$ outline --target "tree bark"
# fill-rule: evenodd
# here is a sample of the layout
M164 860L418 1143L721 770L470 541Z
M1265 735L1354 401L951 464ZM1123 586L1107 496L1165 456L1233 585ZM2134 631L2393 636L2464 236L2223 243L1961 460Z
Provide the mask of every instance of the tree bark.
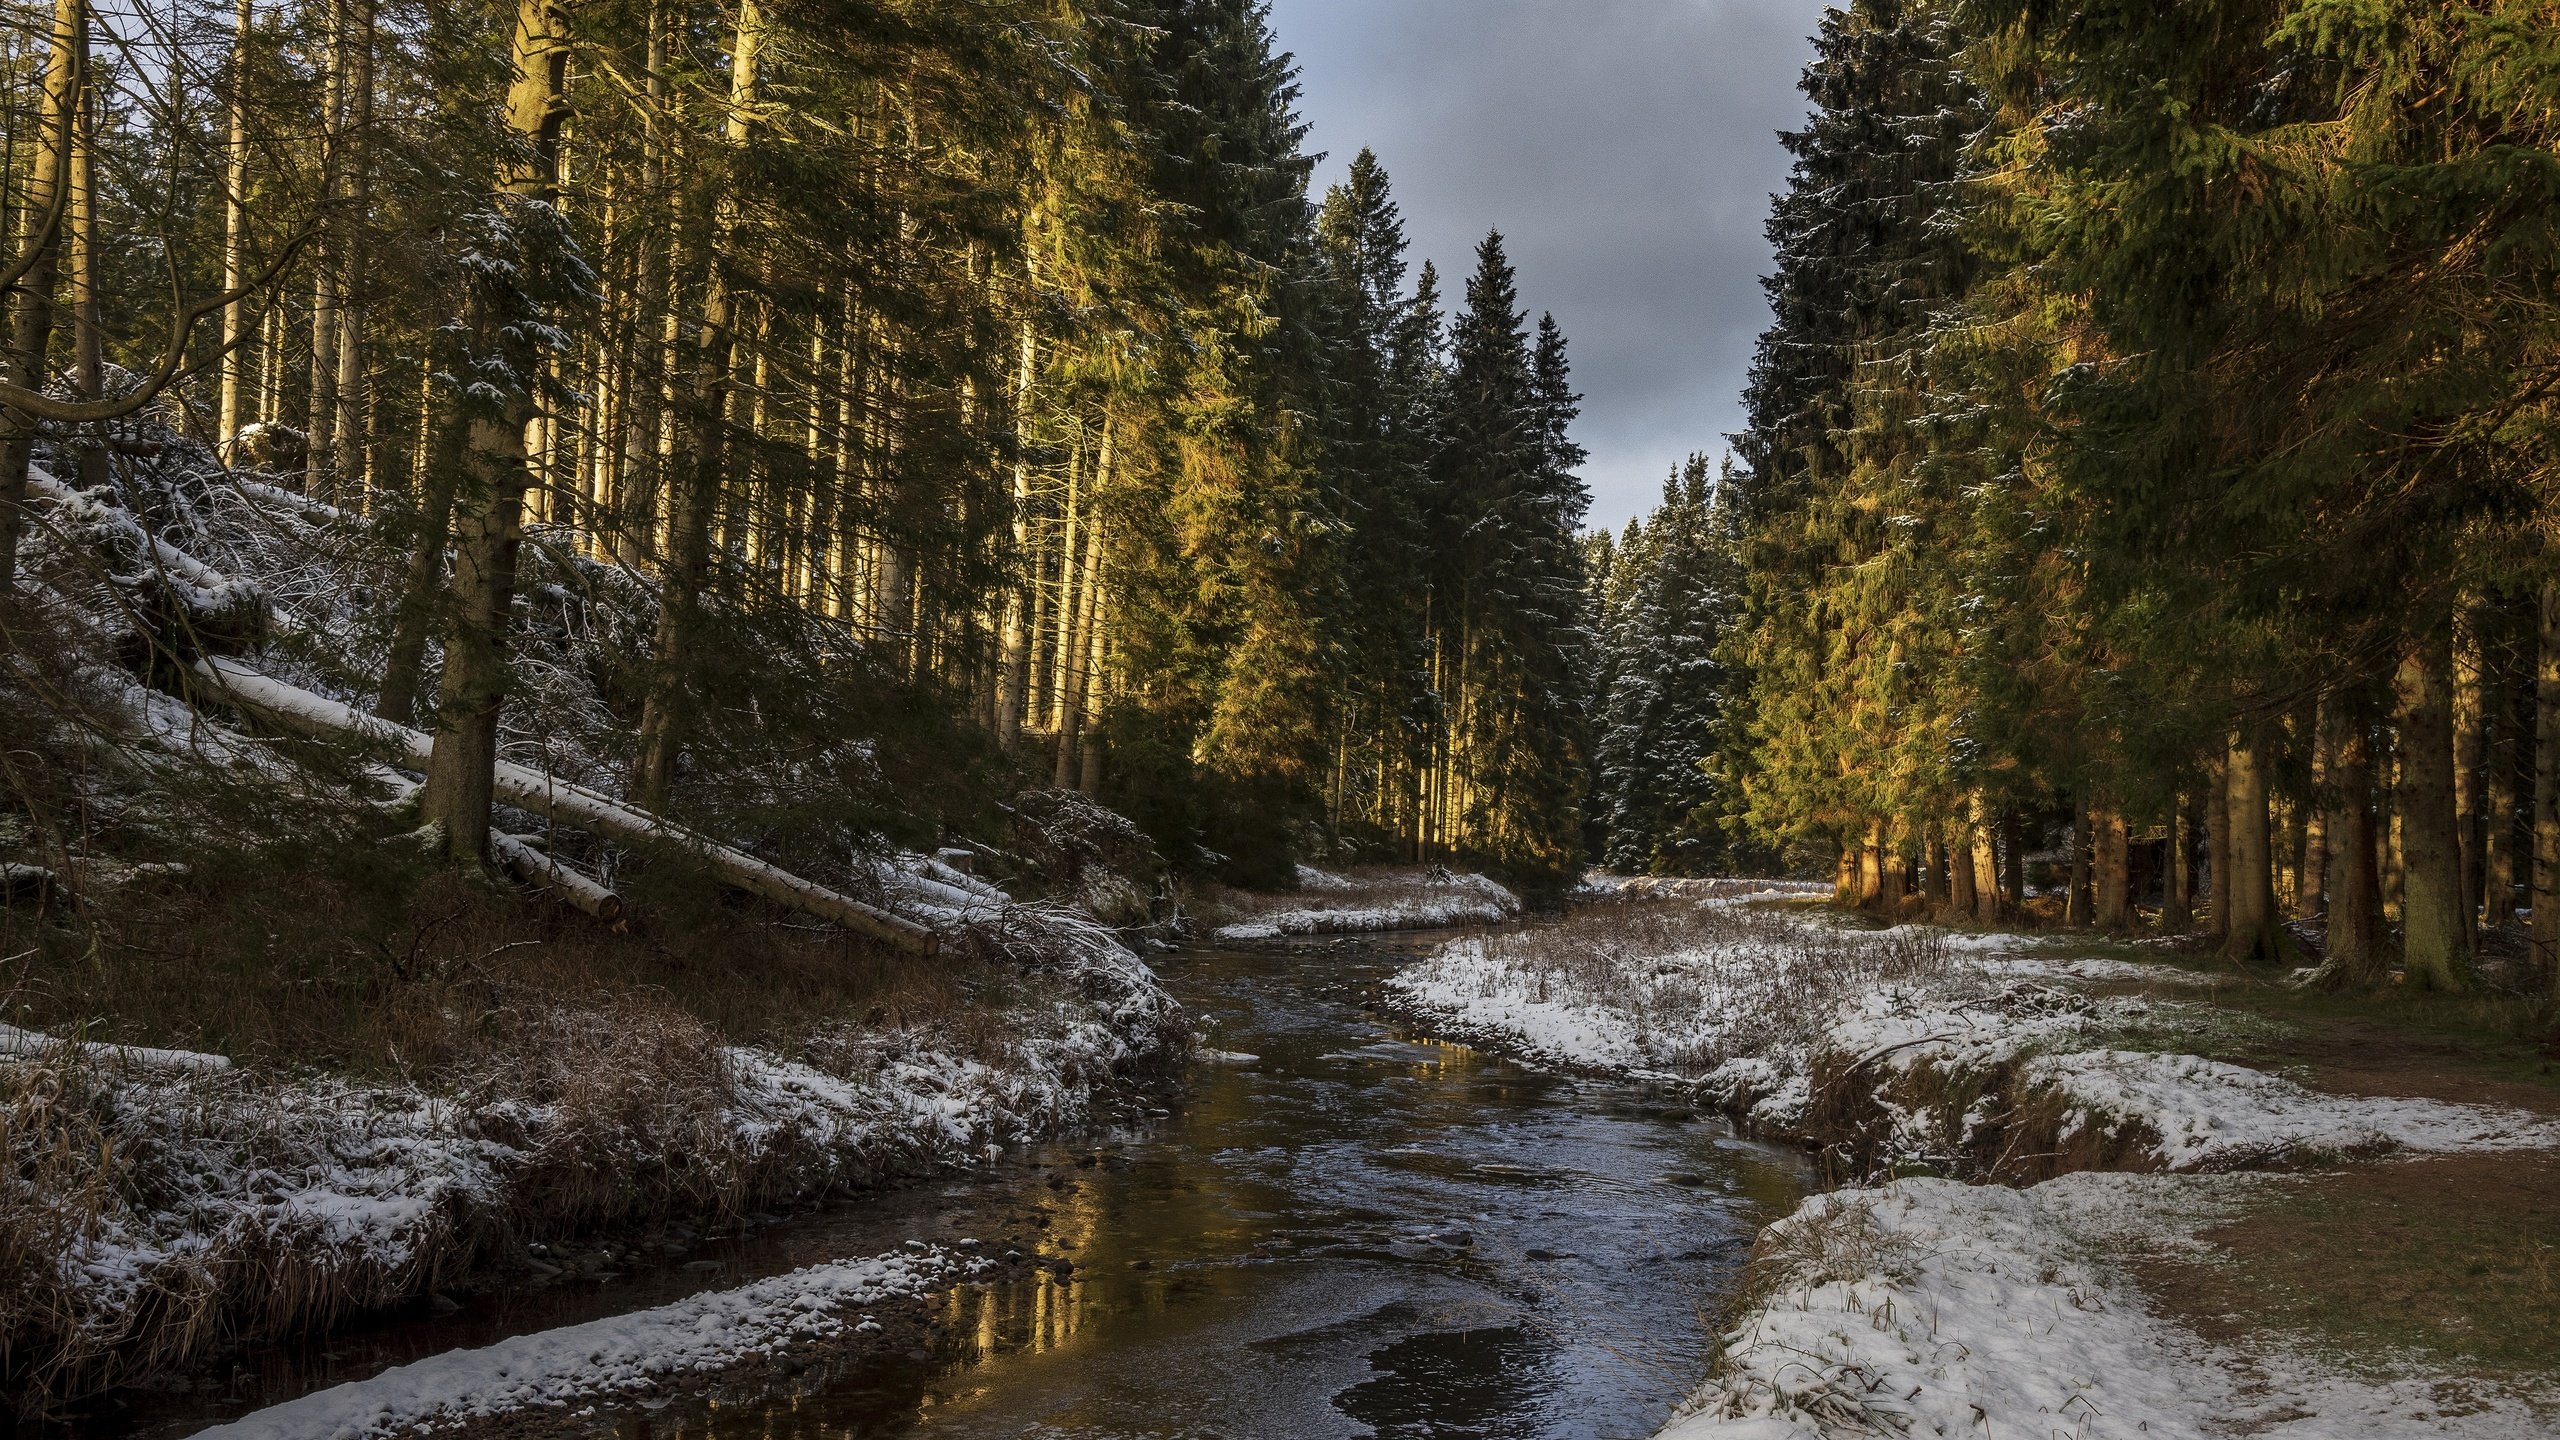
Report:
M2235 961L2280 959L2283 953L2273 887L2270 821L2264 774L2255 745L2236 736L2229 749L2225 770L2228 798L2230 889L2222 954Z
M417 533L408 559L375 715L403 725L413 721L428 644L443 588L458 474L463 464L468 429L457 415L439 416L422 440Z
M2466 916L2476 917L2481 907L2483 866L2482 784L2487 738L2487 712L2484 693L2484 670L2479 631L2482 618L2476 600L2462 604L2455 619L2452 721L2452 776L2460 899Z
M2404 968L2406 982L2412 989L2455 990L2467 986L2472 959L2472 912L2465 895L2455 796L2454 671L2450 625L2440 621L2411 638L2393 680L2402 752L2398 796L2402 827Z
M2530 889L2530 926L2532 965L2542 989L2549 991L2560 976L2560 577L2543 582L2539 599L2535 685L2534 776Z
M2329 755L2330 832L2333 838L2323 982L2333 987L2371 987L2387 980L2387 961L2382 950L2381 897L2377 859L2372 754L2366 723L2333 701L2324 715L2325 742Z
M2206 811L2208 934L2219 944L2230 936L2233 883L2230 778L2226 754L2212 763Z
M361 282L363 261L352 244L341 244L336 258L334 364L331 419L332 488L342 503L361 505L367 495L369 419ZM346 30L337 47L344 55L342 156L339 166L350 215L365 215L369 201L369 143L372 118L375 12L372 0L347 0L339 7Z
M2130 840L2128 823L2120 810L2110 804L2093 809L2095 887L2094 921L2100 928L2125 931L2133 927L2134 915L2130 886Z
M2309 796L2299 803L2304 838L2296 900L2296 919L2315 921L2324 913L2329 844L2328 817L2332 808L2325 798L2330 781L2330 744L2323 712L2315 706L2308 741L2311 754L2311 786Z
M1987 799L1978 790L1971 799L1972 818L1970 856L1975 898L1975 918L1985 924L1997 924L2002 917L2001 886L1998 871L1993 819Z
M446 647L433 742L421 795L422 819L439 829L447 856L479 863L488 853L500 713L507 689L506 654L527 473L524 431L534 412L537 360L522 316L504 299L476 285L466 303L462 333L506 356L518 383L494 405L458 393L447 401L467 414L453 594L455 619ZM526 144L528 156L502 163L497 186L515 224L527 223L521 209L549 203L556 181L557 141L566 118L564 96L571 37L569 9L559 0L520 0L511 43L512 80L507 101L507 125Z
M229 80L231 91L227 108L226 175L223 286L226 293L241 290L246 274L247 185L249 172L248 79L254 23L254 0L237 0ZM222 316L222 343L217 440L226 442L241 428L245 361L246 297L226 303Z
M2182 935L2194 926L2194 913L2192 800L2183 792L2174 798L2168 829L2167 866L2161 927L2164 934Z
M0 378L23 389L43 388L54 319L54 298L78 108L87 82L89 17L87 0L55 0L37 123L43 142L35 148L27 195L20 209L19 259L27 268L17 287L8 348L0 360ZM14 586L33 449L40 423L33 414L11 407L0 407L0 589Z
M2000 897L2002 904L2013 912L2023 909L2025 896L2023 827L2018 811L2013 807L2003 812L2000 846L2002 858L2002 879Z
M1947 913L1950 921L1966 924L1974 919L1980 909L1974 849L1978 833L1970 824L1958 823L1950 826L1944 850L1948 883Z
M664 811L685 737L686 679L699 647L704 597L710 584L713 537L720 518L738 317L736 300L724 266L739 222L735 207L724 195L715 213L715 237L708 256L700 340L690 386L691 454L673 512L649 682L638 731L631 793L646 808ZM757 0L743 0L732 52L729 118L723 135L733 148L744 144L758 95L763 19Z
M2069 860L2064 919L2066 926L2088 926L2092 919L2090 860L2092 828L2089 810L2084 801L2074 800L2069 842L2071 849Z

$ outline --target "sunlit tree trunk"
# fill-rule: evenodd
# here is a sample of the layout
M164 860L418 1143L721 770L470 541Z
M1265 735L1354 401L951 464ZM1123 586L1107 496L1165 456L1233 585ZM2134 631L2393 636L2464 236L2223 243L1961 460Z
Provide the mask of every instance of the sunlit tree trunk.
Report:
M17 288L7 352L0 360L0 379L29 390L43 388L54 320L55 292L78 108L86 84L89 13L85 0L55 0L40 99L36 143L26 198L19 212L19 255L30 262ZM38 422L32 414L0 406L0 587L14 586L26 492Z
M474 285L461 329L476 344L506 346L520 378L516 389L494 408L457 393L447 403L467 409L452 593L454 622L446 645L432 748L421 798L422 819L440 830L449 857L476 860L486 857L501 707L506 694L506 650L527 473L525 428L533 417L538 360L522 337L524 317L500 312L504 299ZM526 153L502 163L498 186L513 223L527 225L526 208L549 205L556 182L557 141L566 118L565 81L572 38L569 9L557 0L521 0L513 31L506 122Z
M2095 880L2094 922L2101 928L2124 931L2133 925L2129 828L2123 813L2111 803L2093 808L2092 820Z
M2002 917L2001 888L1995 845L1995 822L1988 801L1979 791L1971 799L1971 825L1970 859L1975 897L1974 918L1985 924L1997 924Z
M226 293L240 290L245 280L250 146L248 131L248 79L255 14L253 0L237 0L230 63L226 151L223 286ZM245 353L247 298L232 299L223 309L217 440L229 440L243 424L242 407L247 358Z

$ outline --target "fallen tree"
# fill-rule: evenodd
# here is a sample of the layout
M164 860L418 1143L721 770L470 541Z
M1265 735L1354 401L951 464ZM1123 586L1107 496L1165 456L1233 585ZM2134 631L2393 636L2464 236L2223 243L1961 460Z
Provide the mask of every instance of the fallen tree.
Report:
M493 791L502 800L560 822L638 846L672 846L682 849L723 882L793 910L823 918L912 953L938 954L941 937L929 928L834 891L657 816L552 775L501 760L494 766ZM429 736L269 677L228 658L209 656L197 658L189 668L210 695L283 727L332 739L350 739L383 750L412 767L423 766L433 746Z

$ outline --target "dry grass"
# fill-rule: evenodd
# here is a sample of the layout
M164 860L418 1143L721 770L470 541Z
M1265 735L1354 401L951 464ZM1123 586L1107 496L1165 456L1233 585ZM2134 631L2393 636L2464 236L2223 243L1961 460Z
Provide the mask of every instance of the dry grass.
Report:
M1485 938L1486 957L1533 981L1539 1000L1562 997L1627 1018L1645 1038L1661 1037L1670 1069L1700 1076L1728 1060L1812 1043L1825 1019L1843 1002L1881 986L1929 981L1947 975L1953 961L1943 933L1916 927L1869 933L1843 925L1808 923L1802 907L1732 906L1684 899L1614 899L1575 910L1566 920Z

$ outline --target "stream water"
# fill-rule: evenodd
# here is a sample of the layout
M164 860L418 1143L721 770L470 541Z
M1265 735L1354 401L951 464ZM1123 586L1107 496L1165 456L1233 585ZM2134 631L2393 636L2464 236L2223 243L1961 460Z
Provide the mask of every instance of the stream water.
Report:
M995 1169L637 1263L613 1278L486 1298L453 1313L272 1351L240 1367L221 1398L203 1395L137 1429L177 1437L203 1421L444 1349L655 1304L822 1260L968 1236L1074 1262L1070 1279L1045 1270L989 1287L959 1287L936 1301L941 1337L932 1348L772 1377L772 1385L593 1415L593 1431L641 1440L869 1440L875 1437L1038 1437L1042 1440L1317 1440L1321 1437L1643 1437L1703 1372L1707 1328L1759 1225L1793 1207L1806 1176L1789 1152L1735 1139L1721 1123L1628 1087L1533 1072L1481 1052L1408 1035L1361 1003L1418 936L1287 952L1198 951L1160 958L1167 984L1211 1023L1221 1052L1169 1112L1144 1129L1016 1157Z

